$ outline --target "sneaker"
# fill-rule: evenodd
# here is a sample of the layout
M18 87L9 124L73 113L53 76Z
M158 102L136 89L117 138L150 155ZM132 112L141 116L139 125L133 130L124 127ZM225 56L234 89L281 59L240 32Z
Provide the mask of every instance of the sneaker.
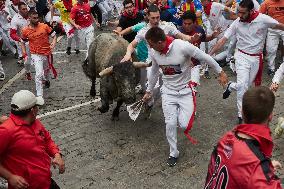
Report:
M27 73L26 74L26 79L28 80L32 80L32 77L30 72L29 72Z
M226 99L230 96L231 92L229 89L229 87L231 83L230 81L227 85L226 89L223 93L223 99Z
M278 122L274 132L275 137L278 138L283 134L284 128L283 129L284 122L284 118L283 117L279 117L278 120Z
M78 54L80 53L80 50L79 49L75 49L75 53Z
M170 156L168 159L167 164L169 167L172 167L176 165L177 163L178 158Z
M275 73L275 71L271 69L268 69L267 74L271 77L273 77Z
M3 56L7 56L8 53L4 50L1 50L1 55Z
M24 61L23 57L19 57L19 60L17 62L18 65L23 65Z
M47 79L44 83L45 88L50 88L50 81L48 80Z
M0 73L0 81L6 80L5 79L5 74L4 73Z
M243 123L243 119L240 117L238 117L238 124L242 124Z
M88 58L83 61L83 65L87 65L89 61L88 62Z
M210 71L205 71L204 73L204 77L207 79L211 79L209 72Z
M69 55L71 54L71 47L67 47L66 54Z

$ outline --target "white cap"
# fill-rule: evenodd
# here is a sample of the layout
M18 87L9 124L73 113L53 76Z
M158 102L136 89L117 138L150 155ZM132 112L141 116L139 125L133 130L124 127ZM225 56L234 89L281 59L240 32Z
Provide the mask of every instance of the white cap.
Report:
M12 109L18 111L27 110L35 106L36 105L40 105L40 106L44 104L44 100L41 96L37 97L31 92L27 90L20 90L20 91L14 94L11 101Z

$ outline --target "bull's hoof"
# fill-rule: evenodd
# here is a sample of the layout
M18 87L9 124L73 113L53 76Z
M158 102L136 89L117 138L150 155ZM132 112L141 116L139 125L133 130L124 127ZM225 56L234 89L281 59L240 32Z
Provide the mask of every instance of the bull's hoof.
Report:
M112 119L110 120L115 121L119 121L119 117L117 116L112 116Z
M104 113L108 112L109 108L105 107L99 107L98 110L99 111L102 113Z
M91 88L90 92L90 96L95 97L96 95L96 89Z

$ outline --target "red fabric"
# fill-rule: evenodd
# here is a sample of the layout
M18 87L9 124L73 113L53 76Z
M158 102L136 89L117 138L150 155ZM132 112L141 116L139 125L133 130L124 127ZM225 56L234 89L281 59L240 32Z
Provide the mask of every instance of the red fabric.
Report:
M55 153L59 153L59 149L52 139L48 131L47 131L39 120L35 120L31 125L28 124L23 120L17 116L10 114L9 119L3 123L0 127L0 150L1 164L13 174L18 175L22 177L27 181L29 185L29 189L49 189L50 185L51 172L50 171L51 161L50 157L54 157ZM12 189L12 187L10 186L7 188Z
M49 70L50 68L54 76L54 78L57 78L57 74L58 75L56 70L53 65L53 55L51 54L49 55L48 56L48 60Z
M20 41L20 37L18 36L17 31L16 29L10 29L10 36L13 40L18 41Z
M245 54L252 56L258 56L259 58L259 67L255 80L254 79L255 86L260 86L262 82L262 78L263 66L263 54L261 53L257 54L253 54L247 53L239 49L238 49L239 51Z
M253 137L259 142L260 150L261 151L270 155L272 150L273 145L272 140L270 134L270 130L267 126L263 125L251 124L243 124L237 126L231 131L226 133L219 141L215 152L213 152L211 158L210 163L208 167L208 171L205 185L205 189L225 188L230 189L254 189L258 188L265 189L281 189L280 180L275 178L273 167L270 161L269 164L270 174L266 175L270 178L270 181L267 180L262 168L262 164L256 155L251 150L248 146L245 141L237 137L236 136L237 132L241 132Z
M212 6L212 2L209 2L205 8L204 11L206 14L206 15L210 15L211 8Z
M81 4L77 3L74 7L72 7L70 15L70 18L75 21L75 23L83 28L89 27L94 21L92 16L91 15L90 9L90 5L86 3Z
M188 124L186 130L185 129L184 133L186 136L190 141L191 142L194 144L197 144L197 140L196 140L189 135L189 132L193 126L194 118L195 118L196 106L196 94L194 90L192 88L193 85L194 87L197 86L197 83L190 81L188 86L191 90L192 91L193 103L194 106L192 107L194 108Z
M270 129L269 127L265 125L253 124L240 124L242 125L238 125L234 130L236 132L240 132L250 136L257 140L260 145L260 149L267 157L271 157L272 156L273 144L272 138L270 133Z
M135 8L138 10L143 10L147 8L147 0L135 0Z
M137 16L137 14L138 10L136 9L135 8L132 15L127 14L126 10L125 12L124 10L123 15L124 16L131 19L135 19Z
M161 53L164 54L166 54L168 52L170 44L173 42L174 38L170 37L171 36L166 36L166 45L164 49L163 49Z
M68 12L71 12L72 6L72 0L63 0L64 7L65 7Z
M189 11L193 13L195 13L195 7L194 2L191 2L190 5ZM184 12L188 11L187 8L186 4L187 5L186 1L182 6L182 11Z
M259 14L259 12L257 11L253 11L249 18L245 21L243 22L251 23Z

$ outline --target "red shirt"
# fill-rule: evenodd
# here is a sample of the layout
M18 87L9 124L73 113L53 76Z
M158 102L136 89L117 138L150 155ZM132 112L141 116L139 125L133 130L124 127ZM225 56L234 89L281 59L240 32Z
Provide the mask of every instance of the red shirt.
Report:
M78 3L74 5L71 10L70 17L75 23L83 28L89 27L93 22L93 16L92 18L90 10L90 5L88 3L78 4Z
M44 127L39 120L35 120L35 121L32 125L28 125L25 121L21 119L17 116L11 114L8 120L3 123L0 127L0 150L1 164L8 170L13 174L23 177L27 181L29 185L29 189L49 189L51 180L51 173L50 169L51 163L51 158L57 153L59 153L59 149L52 139L48 131ZM12 187L10 186L7 188L12 189Z
M217 148L213 151L208 169L205 187L205 189L221 188L226 189L273 189L281 189L280 180L276 178L270 159L272 154L273 144L269 129L266 125L244 124L238 126L232 131L225 134L218 143ZM250 139L242 139L235 134L239 132L246 134L254 138L254 140ZM258 151L260 157L265 159L266 161L261 162L254 151ZM263 173L265 169L267 173Z

